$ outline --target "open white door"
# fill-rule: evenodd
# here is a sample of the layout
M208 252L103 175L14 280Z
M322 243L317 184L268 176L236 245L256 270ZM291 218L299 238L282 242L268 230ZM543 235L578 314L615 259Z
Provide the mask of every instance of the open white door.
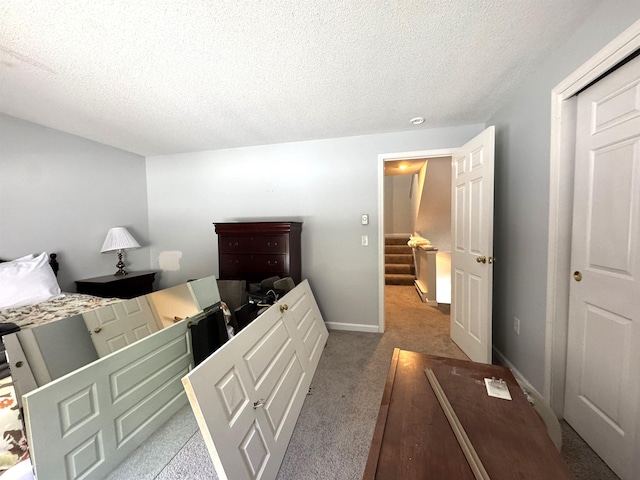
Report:
M472 361L491 363L492 329L493 232L494 174L494 147L495 127L490 127L455 152L452 161L452 229L451 280L452 297L450 323L450 334L452 339Z

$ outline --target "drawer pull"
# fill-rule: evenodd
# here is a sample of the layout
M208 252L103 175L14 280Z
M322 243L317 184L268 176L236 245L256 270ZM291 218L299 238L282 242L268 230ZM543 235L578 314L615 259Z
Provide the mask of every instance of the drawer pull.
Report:
M236 247L240 244L237 241L235 242L230 242L228 243L229 247Z
M253 408L254 410L260 407L264 406L265 402L264 403L264 399L261 399L253 403Z
M267 260L267 264L270 266L277 266L278 262L277 260L273 261L269 260Z
M277 247L278 245L278 243L276 242L267 242L267 246L272 247Z
M283 313L283 312L288 310L288 308L289 308L287 304L284 304L279 306L280 312Z

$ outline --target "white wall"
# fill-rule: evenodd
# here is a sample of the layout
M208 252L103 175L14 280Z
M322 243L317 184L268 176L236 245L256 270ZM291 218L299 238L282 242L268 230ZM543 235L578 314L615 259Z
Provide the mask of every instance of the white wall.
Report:
M549 191L550 109L551 91L558 83L640 17L640 1L604 1L599 9L545 63L486 124L496 126L494 254L497 258L494 268L494 307L493 328L494 344L534 387L542 391L544 377L546 288ZM513 319L516 315L520 320L520 336L513 332Z
M145 161L143 157L1 114L0 116L0 257L6 259L43 251L58 253L61 268L58 281L64 290L75 291L75 280L114 273L117 260L115 253L99 253L109 227L126 225L142 246L149 245L147 210ZM149 269L149 248L125 252L126 262L132 271Z
M424 177L424 183L419 210L416 218L415 231L420 233L425 238L429 239L434 246L438 247L441 252L451 252L451 157L444 158L433 158L428 160Z
M385 234L413 234L414 228L411 189L413 175L385 175L384 182L385 207L384 228Z
M302 276L308 278L326 321L345 327L377 332L378 322L378 215L378 154L460 146L483 130L482 125L435 129L262 146L154 157L147 158L147 175L150 235L154 241L151 250L153 268L160 265L160 256L168 259L181 255L178 269L162 271L162 287L173 285L189 279L218 273L217 242L213 222L264 220L302 220ZM359 216L364 213L370 214L370 225L361 225ZM369 235L369 247L361 247L361 235Z

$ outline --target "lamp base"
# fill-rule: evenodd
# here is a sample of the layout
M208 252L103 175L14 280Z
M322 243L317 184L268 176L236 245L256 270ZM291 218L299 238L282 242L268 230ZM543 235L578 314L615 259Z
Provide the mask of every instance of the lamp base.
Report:
M128 274L129 273L124 270L125 265L123 261L122 262L123 252L120 248L120 250L118 250L118 262L115 266L119 269L118 270L114 275L115 276L123 276Z

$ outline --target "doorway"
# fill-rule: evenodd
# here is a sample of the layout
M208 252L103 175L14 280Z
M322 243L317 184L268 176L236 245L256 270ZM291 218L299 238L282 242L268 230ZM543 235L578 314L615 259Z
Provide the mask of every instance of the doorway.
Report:
M495 127L490 126L460 147L436 151L426 151L384 155L379 155L379 223L379 333L384 332L384 181L384 163L388 160L446 157L451 157L451 268L452 272L450 330L450 337L473 361L487 363L492 362L492 302L493 280L493 223Z
M390 234L398 233L412 235L417 229L415 223L415 216L418 206L412 202L418 200L413 198L407 203L412 210L409 216L414 220L401 220L401 225L411 225L397 228L410 230L403 232L389 232L389 214L385 199L385 195L389 193L385 187L385 179L389 176L410 175L415 177L410 181L412 193L422 189L420 171L428 169L428 161L450 159L453 154L453 149L446 150L438 150L407 152L394 154L379 155L378 168L379 187L378 192L379 204L378 208L380 221L378 226L379 264L379 276L380 280L379 287L379 332L383 333L385 329L385 238ZM448 231L450 237L450 225Z

